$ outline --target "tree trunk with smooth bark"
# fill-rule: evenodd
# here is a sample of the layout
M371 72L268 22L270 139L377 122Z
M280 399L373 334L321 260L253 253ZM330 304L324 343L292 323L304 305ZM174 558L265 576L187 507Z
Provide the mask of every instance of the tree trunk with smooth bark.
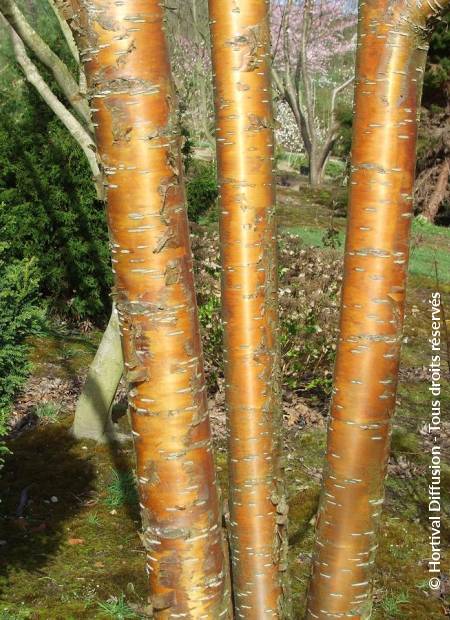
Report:
M193 274L180 151L180 136L176 115L176 104L163 25L164 9L157 0L129 0L125 3L102 0L83 0L78 4L73 0L70 22L77 39L88 82L88 95L93 113L98 150L107 176L107 207L115 282L114 295L121 327L126 375L130 385L129 406L137 459L137 470L152 604L155 619L227 618L229 613L220 508L216 485Z
M413 214L413 190L416 153L417 115L420 108L421 84L427 49L426 32L428 19L440 9L432 3L385 0L361 2L358 43L350 197L340 327L323 488L318 517L312 579L308 600L307 620L347 617L367 619L371 616L371 586L384 494L384 482L389 454L391 422L395 407L406 288L411 221Z
M229 534L231 549L233 588L236 619L286 618L282 574L286 567L285 553L287 510L280 464L280 447L281 417L279 397L278 323L277 302L277 264L274 181L273 173L274 151L268 13L269 3L265 0L244 0L238 4L232 0L209 0L215 93L217 153L218 161L221 255L223 268L222 293L226 403L229 431L229 473L230 511Z
M111 416L112 406L124 370L122 349L117 312L114 307L108 324L89 370L83 390L77 402L72 430L74 437L78 439L89 439L101 442L124 439L115 429Z

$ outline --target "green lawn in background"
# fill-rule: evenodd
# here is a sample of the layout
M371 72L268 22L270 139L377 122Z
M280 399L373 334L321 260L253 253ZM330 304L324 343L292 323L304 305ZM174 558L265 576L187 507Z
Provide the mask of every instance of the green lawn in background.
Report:
M442 284L450 282L450 230L417 219L413 222L409 270L410 274L435 280L435 260L437 265L439 280ZM318 227L302 226L285 227L284 230L292 234L298 235L306 245L316 247L324 247L324 236L326 232L326 225L320 226L320 222ZM345 231L340 230L337 236L342 252L345 242Z

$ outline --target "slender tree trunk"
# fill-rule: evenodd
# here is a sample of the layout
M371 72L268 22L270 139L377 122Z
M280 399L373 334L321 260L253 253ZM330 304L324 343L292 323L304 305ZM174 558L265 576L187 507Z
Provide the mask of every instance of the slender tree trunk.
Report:
M309 153L309 182L311 186L316 187L320 186L322 182L323 177L324 167L320 161L320 154L316 146L312 146L311 150Z
M129 404L137 458L137 468L151 596L155 619L183 618L190 619L227 617L228 612L222 530L214 467L192 267L175 102L163 24L163 8L159 0L129 0L125 2L110 2L106 0L83 0L79 11L74 1L71 25L77 38L88 81L88 94L94 114L98 149L108 177L107 206L115 281L114 295L121 325L126 375L130 385Z
M366 619L371 615L371 581L384 493L384 481L389 451L390 425L395 406L409 249L418 111L427 46L424 34L427 19L434 10L432 3L384 0L361 4L360 12L350 201L339 339L323 489L317 524L317 537L307 615L308 620L348 617Z
M88 374L83 390L77 403L72 430L73 435L78 439L85 438L101 442L120 438L114 428L111 417L111 409L124 368L118 318L117 311L113 308L112 314L94 359L89 369Z
M450 174L450 160L445 159L441 166L441 170L438 177L435 188L430 199L422 213L422 216L426 218L429 222L434 223L436 217L440 206L446 194L448 182Z
M285 570L284 547L287 512L279 461L281 424L280 418L277 332L277 272L275 206L273 167L273 128L270 76L270 50L267 1L263 0L246 0L239 3L239 10L234 0L209 0L216 112L218 169L220 193L220 230L223 271L222 290L226 395L229 429L230 531L233 585L236 617L248 619L282 618L284 604L280 570Z

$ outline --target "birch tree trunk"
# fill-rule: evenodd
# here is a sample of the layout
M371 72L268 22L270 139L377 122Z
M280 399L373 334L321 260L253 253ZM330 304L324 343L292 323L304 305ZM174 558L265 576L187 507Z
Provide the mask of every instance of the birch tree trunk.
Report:
M348 617L366 619L371 616L371 582L384 494L384 482L388 457L391 422L395 406L402 332L412 210L418 110L420 106L421 86L427 50L426 33L428 19L440 9L434 3L385 0L374 0L360 5L350 199L339 339L323 489L318 518L316 545L307 614L308 620Z
M281 572L286 568L284 555L287 505L284 497L280 464L280 436L281 428L277 334L277 266L274 181L272 169L274 158L268 7L267 0L243 0L238 4L232 0L209 0L211 25L213 71L215 87L216 131L218 161L221 251L223 268L222 289L226 399L229 429L230 535L233 587L236 618L255 619L285 618Z
M114 293L122 334L126 376L130 384L129 403L137 460L137 468L151 596L155 619L184 618L227 618L228 607L219 502L217 495L192 266L175 103L163 23L163 6L156 0L133 0L112 3L106 0L72 0L70 23L77 39L88 82L88 96L92 108L99 154L108 178L107 206L115 281Z

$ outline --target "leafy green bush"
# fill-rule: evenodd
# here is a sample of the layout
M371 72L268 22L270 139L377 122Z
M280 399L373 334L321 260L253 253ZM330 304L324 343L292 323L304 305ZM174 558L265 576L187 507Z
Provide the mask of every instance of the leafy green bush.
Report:
M8 242L8 258L12 261L35 260L34 267L39 276L40 293L49 301L49 309L70 319L87 319L100 323L108 315L110 307L109 293L111 282L107 228L103 204L96 200L90 171L79 147L34 91L24 84L13 97L5 101L0 120L0 242Z
M8 260L9 245L0 241L0 436L5 434L7 427L8 415L12 399L24 382L30 369L27 357L28 347L25 340L28 335L39 330L43 326L45 315L39 295L39 272L36 259Z
M215 166L209 162L196 162L192 161L189 168L190 174L187 180L187 193L188 215L190 221L195 222L199 222L200 218L205 215L208 211L214 207L218 194L218 189Z
M450 43L450 9L446 9L433 30L430 39L430 44L425 73L424 77L423 98L423 104L428 107L436 105L444 109L448 104L450 89L450 59L449 55Z

